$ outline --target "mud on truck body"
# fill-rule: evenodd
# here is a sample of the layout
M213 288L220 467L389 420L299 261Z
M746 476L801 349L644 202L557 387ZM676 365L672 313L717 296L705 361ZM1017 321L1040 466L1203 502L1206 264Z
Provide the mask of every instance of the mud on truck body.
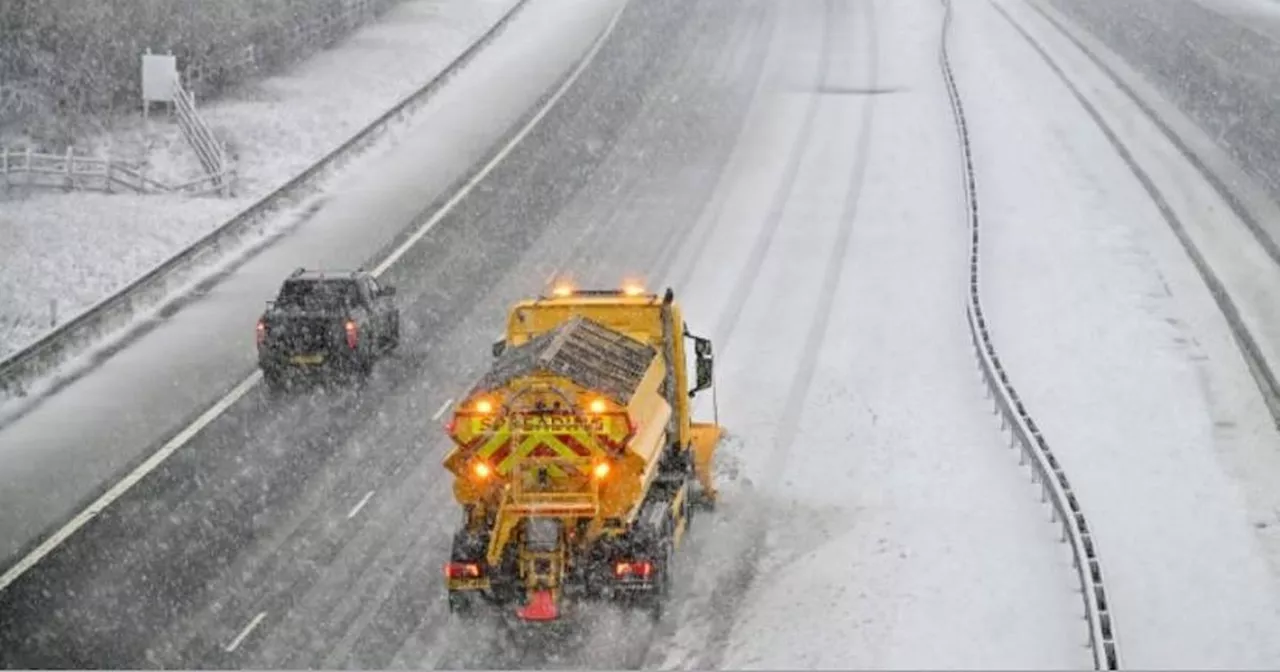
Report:
M445 571L450 611L469 616L492 608L522 622L556 622L584 600L608 600L644 610L659 619L669 590L672 565L695 506L715 504L712 462L722 432L717 422L701 423L691 420L691 397L712 387L713 355L710 341L689 334L670 288L663 296L636 291L558 291L553 296L520 302L509 311L505 338L494 344L495 361L455 409L446 429L456 445L443 461L454 477L454 493L463 514ZM694 384L689 381L686 344L693 344Z

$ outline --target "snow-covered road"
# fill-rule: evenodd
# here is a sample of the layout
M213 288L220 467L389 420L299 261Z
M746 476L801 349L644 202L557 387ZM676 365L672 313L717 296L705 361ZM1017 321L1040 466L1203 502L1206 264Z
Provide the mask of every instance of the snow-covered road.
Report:
M452 215L388 272L410 324L405 355L361 393L315 393L272 404L255 390L0 597L0 666L387 667L1081 668L1091 663L1071 558L983 392L964 319L968 241L954 128L937 60L943 7L935 0L629 0L611 38L557 106ZM1014 380L1080 493L1098 540L1127 663L1136 666L1274 666L1277 624L1274 546L1252 519L1270 499L1262 485L1280 475L1261 403L1203 287L1141 188L1080 106L987 0L958 1L952 56L971 121L984 219L985 296L994 336ZM720 458L721 506L695 519L666 621L656 628L605 612L576 644L543 657L450 622L437 581L457 516L439 460L449 443L428 418L481 371L506 304L540 289L555 270L603 287L637 275L677 291L692 329L717 341L718 412L730 435ZM245 323L274 277L299 254L341 260L331 229L360 216L391 233L420 214L411 207L434 148L474 157L490 135L441 137L408 133L382 179L330 197L299 232L262 256L273 264L240 270L138 343L231 348L239 328L211 329L220 310ZM100 370L98 382L75 385L2 434L23 441L11 455L88 461L76 440L96 431L116 465L141 452L138 437L165 427L124 422L139 402L106 397L113 382L149 379L140 389L160 400L170 371L147 369L145 351L123 352ZM623 3L535 0L526 23L481 73L520 62L549 83ZM67 503L26 467L0 493L0 514ZM247 349L230 359L171 355L223 384L249 361ZM163 403L170 424L199 399ZM436 113L460 134L470 128L446 107ZM578 45L563 45L566 18L576 16Z

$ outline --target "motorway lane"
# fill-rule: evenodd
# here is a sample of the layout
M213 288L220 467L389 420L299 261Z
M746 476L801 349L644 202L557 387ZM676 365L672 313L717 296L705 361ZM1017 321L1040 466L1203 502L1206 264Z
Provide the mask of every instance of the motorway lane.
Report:
M1280 7L1250 2L1227 0L1052 0L1052 4L1101 40L1149 80L1168 98L1210 135L1253 177L1268 190L1274 200L1280 200L1280 89ZM1280 223L1264 222L1273 238L1280 239Z
M390 129L378 150L352 162L312 204L315 208L299 227L206 289L175 314L15 421L0 427L0 559L6 567L26 548L72 516L132 465L143 459L250 372L255 365L251 336L253 322L286 273L302 264L353 267L368 261L483 157L576 64L619 6L619 0L534 0L506 28L503 33L426 103L409 123Z
M438 569L454 521L438 460L445 448L428 417L481 367L507 301L539 288L550 259L602 259L613 268L633 268L638 244L673 241L692 217L733 140L734 117L753 88L760 42L750 39L731 40L725 32L759 30L761 10L738 9L739 20L724 22L731 4L638 0L580 84L509 160L390 275L406 302L406 349L361 395L346 391L311 394L281 406L253 393L71 541L0 596L0 662L7 666L312 666L331 659L338 665L379 666L387 661L424 611L440 618ZM666 211L642 228L626 216L600 222L598 215L614 194L660 176L668 187L687 188L683 209ZM233 654L221 650L258 612L269 614ZM386 571L417 588L384 605ZM703 66L721 51L717 68L691 68L684 58L696 44ZM555 214L574 196L590 206L558 219ZM359 515L348 521L349 510L369 492L376 493ZM702 160L695 175L681 171L686 153ZM360 623L378 638L375 647L362 641ZM384 606L396 617L390 623L378 620ZM590 193L578 194L590 177Z

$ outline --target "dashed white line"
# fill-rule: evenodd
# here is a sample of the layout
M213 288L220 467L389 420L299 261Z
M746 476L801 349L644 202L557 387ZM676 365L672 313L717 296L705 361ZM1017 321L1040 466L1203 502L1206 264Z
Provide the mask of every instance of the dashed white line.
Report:
M469 180L428 220L371 272L376 276L381 276L446 216L520 144L559 102L594 59L616 27L627 5L624 1L609 23L571 73L541 108L500 151Z
M347 516L347 520L354 518L365 506L373 496L376 493L372 490L367 493L364 496L350 511Z
M433 416L432 419L433 422L439 421L446 411L454 401L451 397L450 399L446 400Z
M253 631L265 619L267 612L263 611L256 615L240 633L238 634L236 638L225 647L225 651L229 653L234 652Z

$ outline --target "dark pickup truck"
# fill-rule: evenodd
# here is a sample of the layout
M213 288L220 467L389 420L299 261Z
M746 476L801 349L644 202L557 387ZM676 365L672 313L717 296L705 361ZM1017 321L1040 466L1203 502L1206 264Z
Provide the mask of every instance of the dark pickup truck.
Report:
M266 385L274 392L297 378L334 374L356 374L363 378L370 374L377 359L398 347L400 332L400 314L393 301L395 287L380 284L366 271L310 271L299 268L284 281L276 298L268 307L257 323L256 334L259 363Z

